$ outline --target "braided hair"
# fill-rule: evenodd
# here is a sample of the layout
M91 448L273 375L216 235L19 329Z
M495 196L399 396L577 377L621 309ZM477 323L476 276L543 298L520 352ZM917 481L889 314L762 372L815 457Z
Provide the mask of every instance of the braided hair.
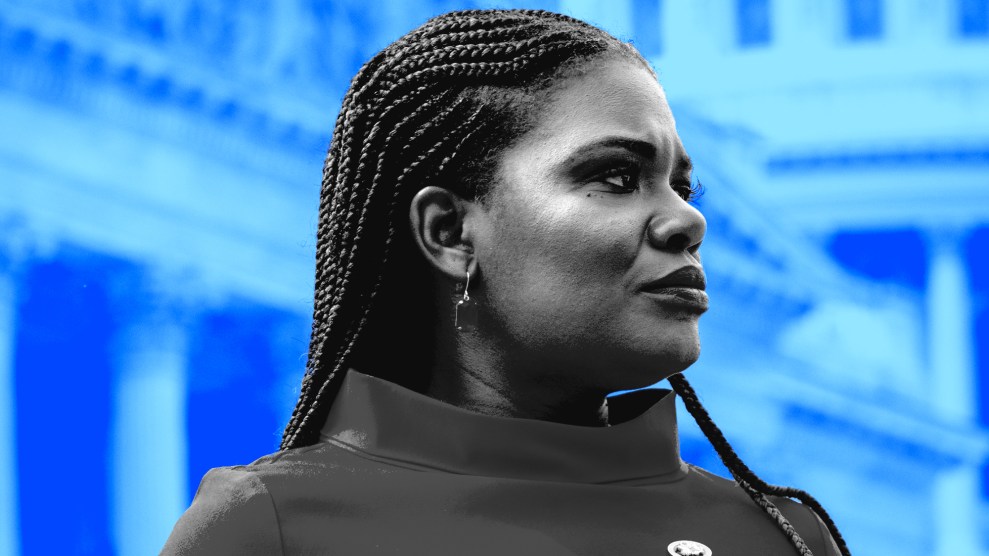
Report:
M746 493L774 519L802 555L810 555L811 551L775 505L765 495L773 495L797 499L814 510L825 524L843 556L850 556L850 551L834 521L820 503L810 493L796 488L768 484L754 473L739 457L701 403L695 391L682 374L676 374L667 379L714 448L722 462Z
M630 45L593 26L567 16L538 10L474 10L453 12L433 18L382 50L363 66L352 81L339 112L323 170L316 249L315 299L308 362L297 404L282 437L282 450L312 445L318 441L318 435L348 368L358 368L415 390L423 390L427 373L397 370L386 358L400 352L420 369L430 369L434 282L414 244L406 212L413 195L427 185L439 185L470 199L483 199L495 170L498 153L533 126L533 117L555 83L586 70L592 60L623 58L653 72L641 55ZM841 536L821 506L804 492L765 484L741 462L713 424L682 375L670 380L741 486L775 520L801 554L811 554L801 538L765 494L793 496L812 506L824 519L847 556Z

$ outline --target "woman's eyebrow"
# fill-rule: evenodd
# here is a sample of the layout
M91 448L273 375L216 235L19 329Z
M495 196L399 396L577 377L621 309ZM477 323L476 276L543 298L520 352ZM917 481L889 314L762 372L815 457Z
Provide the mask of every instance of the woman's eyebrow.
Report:
M679 171L686 175L690 175L693 170L693 163L690 157L685 153L681 153L677 156L675 168Z
M618 148L626 150L647 159L652 160L657 156L658 150L655 144L648 141L621 136L608 136L585 144L575 149L567 158L568 162L578 161L590 154L601 149ZM673 171L688 178L693 174L693 162L689 155L680 146L673 155Z
M647 141L618 136L611 136L602 138L583 145L574 150L568 158L572 159L582 157L590 152L604 148L621 148L650 159L654 158L657 153L657 147L652 143Z

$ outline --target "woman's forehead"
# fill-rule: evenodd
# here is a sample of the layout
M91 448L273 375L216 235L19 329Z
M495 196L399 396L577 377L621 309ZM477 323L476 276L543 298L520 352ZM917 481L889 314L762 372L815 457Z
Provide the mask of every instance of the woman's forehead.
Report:
M658 154L681 156L683 149L676 131L675 122L662 89L651 72L639 65L626 60L610 60L593 67L585 73L568 79L555 86L548 101L541 104L532 128L508 150L530 150L552 145L552 151L559 155L578 152L583 146L619 138L653 145Z

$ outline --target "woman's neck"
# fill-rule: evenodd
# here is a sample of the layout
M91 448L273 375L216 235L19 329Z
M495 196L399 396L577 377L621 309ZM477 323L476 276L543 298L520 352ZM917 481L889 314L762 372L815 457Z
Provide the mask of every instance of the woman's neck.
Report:
M574 381L533 380L529 377L547 377L546 370L508 356L512 351L481 344L478 338L465 336L442 342L436 351L436 363L431 370L429 385L424 393L429 396L464 409L491 416L534 419L581 426L605 426L608 420L605 392L581 392Z

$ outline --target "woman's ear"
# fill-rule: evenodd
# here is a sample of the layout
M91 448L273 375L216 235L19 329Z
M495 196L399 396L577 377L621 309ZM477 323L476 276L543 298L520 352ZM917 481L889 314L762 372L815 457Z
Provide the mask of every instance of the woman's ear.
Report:
M451 279L458 281L463 280L466 271L476 274L477 261L475 260L469 220L474 204L445 188L434 186L426 186L413 197L410 207L410 221L413 235L422 253L434 268Z

